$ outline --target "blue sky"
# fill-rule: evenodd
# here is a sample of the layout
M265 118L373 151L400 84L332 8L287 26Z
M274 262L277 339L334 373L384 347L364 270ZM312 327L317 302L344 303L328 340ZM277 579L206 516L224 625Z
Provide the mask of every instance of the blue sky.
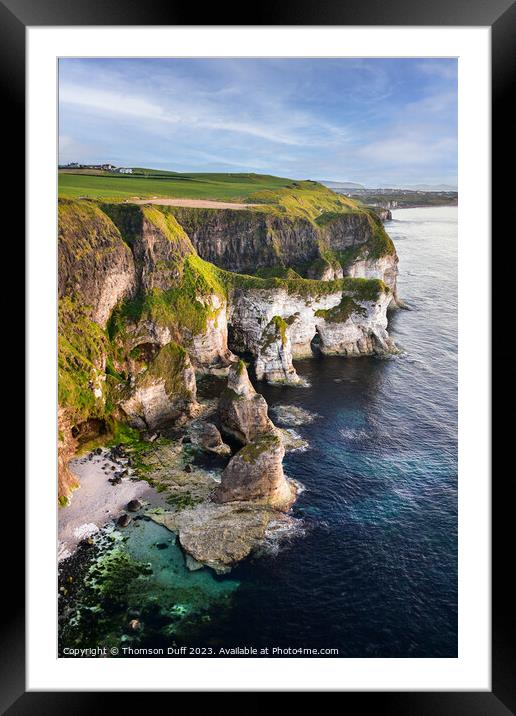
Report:
M64 59L59 63L60 137L60 163L75 161L86 163L110 162L120 166L138 166L184 171L258 172L303 179L354 181L370 186L457 183L457 63L455 59L413 59Z

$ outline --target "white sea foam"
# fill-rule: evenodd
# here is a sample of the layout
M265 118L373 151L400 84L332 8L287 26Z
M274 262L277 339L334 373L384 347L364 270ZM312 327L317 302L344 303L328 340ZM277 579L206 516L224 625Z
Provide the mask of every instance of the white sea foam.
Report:
M322 417L318 414L307 410L298 406L281 404L270 407L277 421L281 424L289 426L298 426L311 423L316 419Z

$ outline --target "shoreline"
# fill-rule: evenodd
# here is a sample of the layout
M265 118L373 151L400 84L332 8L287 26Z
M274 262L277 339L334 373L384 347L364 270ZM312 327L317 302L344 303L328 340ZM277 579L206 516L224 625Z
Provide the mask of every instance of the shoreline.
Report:
M444 204L440 205L428 204L405 206L399 206L389 209L390 212L394 211L408 209L415 209L422 208L420 209L439 208L454 208L458 207L458 203L454 204ZM384 208L386 207L381 207Z
M127 510L127 505L130 500L138 499L146 506L165 508L167 505L162 496L144 480L134 476L126 465L111 458L108 448L103 448L100 455L95 451L73 458L69 464L70 468L80 481L80 487L74 491L69 505L58 508L57 541L58 563L73 555L81 541L97 533ZM116 484L110 484L109 479L118 471L127 469L129 473Z

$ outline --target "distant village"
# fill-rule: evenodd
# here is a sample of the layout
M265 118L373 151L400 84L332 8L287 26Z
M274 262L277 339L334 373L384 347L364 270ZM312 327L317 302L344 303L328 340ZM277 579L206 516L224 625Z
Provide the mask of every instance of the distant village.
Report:
M58 169L87 169L108 171L121 174L132 174L134 169L130 168L122 167L117 167L111 164L81 164L74 162L64 165L60 165Z

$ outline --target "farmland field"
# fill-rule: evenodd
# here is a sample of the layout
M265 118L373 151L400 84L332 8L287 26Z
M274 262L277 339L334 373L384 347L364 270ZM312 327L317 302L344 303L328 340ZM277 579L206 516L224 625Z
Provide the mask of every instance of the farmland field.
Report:
M101 172L95 174L87 171L59 171L59 196L71 198L86 197L94 199L104 199L121 200L136 197L144 198L151 197L194 198L224 201L233 200L245 201L255 192L266 190L275 190L283 188L295 188L298 183L288 179L265 175L249 174L179 174L146 170L138 170L138 174L124 175Z

